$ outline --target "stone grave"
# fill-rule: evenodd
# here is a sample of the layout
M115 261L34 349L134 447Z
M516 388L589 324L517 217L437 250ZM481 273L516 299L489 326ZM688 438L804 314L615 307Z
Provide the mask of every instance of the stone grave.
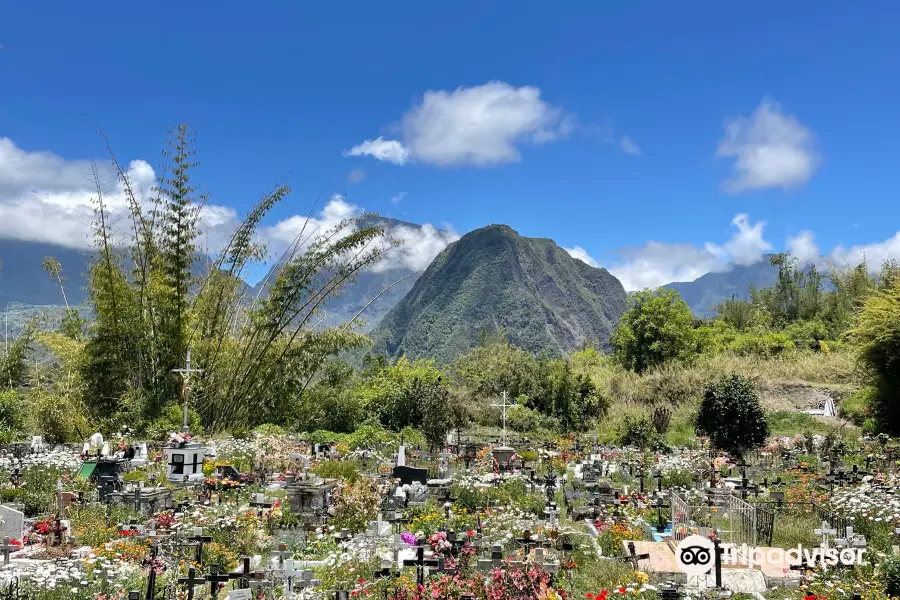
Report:
M5 538L7 537L13 540L23 541L23 533L25 520L24 513L7 505L0 505L0 538Z

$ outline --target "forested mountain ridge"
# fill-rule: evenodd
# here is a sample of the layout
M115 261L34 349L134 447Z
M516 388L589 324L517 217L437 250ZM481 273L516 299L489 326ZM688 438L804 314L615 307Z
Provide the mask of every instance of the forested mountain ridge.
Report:
M778 274L778 267L771 264L769 256L764 256L762 260L752 265L729 265L725 270L709 272L691 282L675 282L664 284L664 288L675 290L688 305L695 316L705 318L716 315L716 306L728 299L746 300L750 298L751 285L757 289L767 288L775 284Z
M439 254L406 295L384 318L372 333L373 352L389 356L434 357L440 362L448 362L475 346L482 332L502 329L511 343L536 353L563 354L590 342L608 346L609 335L626 307L626 293L620 282L606 270L594 268L574 258L550 239L523 237L506 225L492 225L470 232Z

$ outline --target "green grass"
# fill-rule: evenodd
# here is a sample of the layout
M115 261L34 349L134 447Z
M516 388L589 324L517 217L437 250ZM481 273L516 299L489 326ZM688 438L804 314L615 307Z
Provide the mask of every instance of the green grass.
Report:
M767 413L766 417L770 428L770 434L774 436L792 436L798 433L822 434L826 434L837 429L837 426L824 421L813 416L805 413L786 411L775 411Z

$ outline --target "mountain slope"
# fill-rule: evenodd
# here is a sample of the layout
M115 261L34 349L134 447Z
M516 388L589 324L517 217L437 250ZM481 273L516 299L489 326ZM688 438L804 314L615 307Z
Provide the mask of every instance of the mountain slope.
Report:
M81 304L87 297L85 286L90 256L88 252L49 244L6 239L0 239L0 302L15 302L31 305L45 305L64 304L58 283L41 267L45 257L52 256L59 260L63 269L64 284L67 298L70 305Z
M667 284L663 287L677 291L681 297L690 307L696 317L709 317L715 315L715 306L729 298L749 299L751 284L757 288L770 287L777 281L778 267L770 264L769 257L765 256L762 261L751 265L729 265L727 270L708 273L691 282L675 282Z
M443 250L415 283L410 291L384 318L372 333L374 351L391 356L406 354L411 358L430 357L446 362L473 347L481 330L503 329L511 343L533 351L558 355L576 349L585 342L608 344L609 334L626 308L626 295L621 283L604 269L596 269L572 257L552 240L522 237L506 225L492 225L470 232Z

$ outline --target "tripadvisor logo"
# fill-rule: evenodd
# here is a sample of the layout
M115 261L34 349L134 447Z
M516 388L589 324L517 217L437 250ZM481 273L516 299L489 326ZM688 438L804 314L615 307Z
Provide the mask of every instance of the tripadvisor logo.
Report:
M863 556L865 548L804 548L799 545L791 549L750 547L745 544L740 546L728 545L721 545L722 565L732 565L745 564L751 567L755 565L771 565L786 568L805 564L812 567L818 564L822 566L850 565L863 565L867 564ZM691 535L682 540L676 548L675 557L677 566L689 576L697 576L707 574L715 565L716 547L710 539L697 535Z

